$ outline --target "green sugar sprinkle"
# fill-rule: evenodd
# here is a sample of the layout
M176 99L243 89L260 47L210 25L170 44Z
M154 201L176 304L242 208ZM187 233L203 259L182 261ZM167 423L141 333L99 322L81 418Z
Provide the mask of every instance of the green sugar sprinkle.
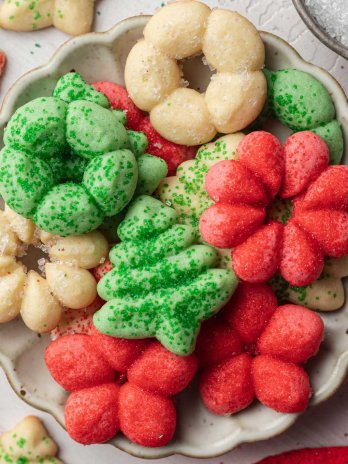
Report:
M25 445L27 441L26 439L22 438L21 438L17 441L17 445L19 448L23 448Z

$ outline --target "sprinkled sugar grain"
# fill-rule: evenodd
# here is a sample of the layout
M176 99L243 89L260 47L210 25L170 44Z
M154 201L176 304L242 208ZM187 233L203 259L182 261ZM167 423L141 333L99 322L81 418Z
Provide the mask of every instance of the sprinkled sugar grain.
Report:
M344 45L348 47L348 4L347 0L303 0L309 12L315 19L322 28L324 28L328 35L340 42Z

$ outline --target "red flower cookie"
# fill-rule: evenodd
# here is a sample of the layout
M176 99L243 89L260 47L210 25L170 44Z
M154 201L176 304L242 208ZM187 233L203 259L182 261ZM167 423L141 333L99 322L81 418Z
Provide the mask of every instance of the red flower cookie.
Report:
M205 323L199 336L196 351L200 364L203 368L199 386L202 399L207 408L215 414L234 414L250 405L256 397L264 405L283 413L292 413L304 411L312 394L308 376L301 364L316 354L323 338L323 323L318 315L304 307L293 305L277 306L277 301L270 287L264 283L259 284L241 283L231 300L216 318Z
M184 389L191 381L196 372L198 365L195 355L180 357L168 351L158 341L142 340L125 340L107 336L92 328L91 335L75 334L61 337L49 345L45 353L45 361L50 372L56 381L65 389L71 392L65 407L65 418L67 430L71 437L82 444L102 443L112 438L120 430L132 441L141 445L154 447L163 446L170 442L176 429L176 411L171 397Z
M216 203L208 208L203 214L200 220L200 231L204 240L218 248L234 248L232 255L232 265L237 275L244 281L255 283L266 282L278 270L284 279L294 286L304 286L316 280L322 272L325 256L340 257L348 253L348 166L328 166L329 152L326 143L317 135L309 131L298 132L289 137L283 147L273 134L261 131L255 131L246 136L237 147L237 160L222 161L211 168L206 177L206 191ZM292 198L292 218L284 225L277 221L266 219L266 208L271 206L277 193L281 199Z

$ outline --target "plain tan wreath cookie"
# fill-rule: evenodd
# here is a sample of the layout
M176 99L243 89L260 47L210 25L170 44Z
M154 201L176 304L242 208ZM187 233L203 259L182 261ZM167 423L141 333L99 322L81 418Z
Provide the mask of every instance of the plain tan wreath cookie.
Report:
M38 230L32 221L22 217L13 211L6 205L4 212L0 210L0 323L10 322L20 314L25 324L32 330L40 333L52 331L59 323L62 313L67 308L77 310L87 307L93 303L97 296L97 282L89 270L97 266L106 259L109 249L107 239L97 230L81 236L75 236L62 238ZM21 258L25 253L26 248L31 245L47 252L50 262L43 263L46 279L34 270L27 271L26 267L17 258Z
M175 143L187 145L200 145L213 139L217 132L224 133L232 133L243 129L256 119L263 107L266 99L267 89L266 81L261 69L264 64L265 54L264 45L256 28L245 18L236 12L223 9L210 9L207 5L195 0L181 0L167 5L159 10L149 21L144 30L144 38L133 47L128 56L125 69L125 80L127 89L132 99L138 107L150 113L151 123L162 136ZM184 86L180 64L176 62L202 52L208 65L217 71L212 77L204 95Z

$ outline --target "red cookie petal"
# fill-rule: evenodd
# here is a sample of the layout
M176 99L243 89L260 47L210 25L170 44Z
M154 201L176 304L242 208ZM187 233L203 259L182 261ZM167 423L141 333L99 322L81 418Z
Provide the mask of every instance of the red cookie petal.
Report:
M281 253L280 269L280 273L284 279L294 286L302 286L307 285L319 278L324 266L324 258L321 250L317 244L309 234L301 229L292 219L284 227L283 245Z
M196 147L188 147L183 145L179 145L169 141L162 137L153 127L149 117L145 117L141 123L138 130L143 131L147 136L149 143L147 149L147 153L160 157L167 163L169 172L171 173L175 172L179 164L186 160L194 158L196 151Z
M273 135L264 131L256 131L248 134L244 138L238 145L237 150L238 160L245 166L251 170L261 179L267 190L270 198L273 198L277 193L280 187L284 171L284 150L279 140Z
M198 363L195 355L185 356L178 356L172 353L165 348L158 342L152 342L132 365L127 372L128 381L148 391L166 396L171 396L176 394L183 390L191 381L197 371Z
M324 327L322 320L316 313L304 307L295 305L285 305L277 308L266 328L259 338L257 346L258 351L262 354L266 354L280 359L287 362L300 363L306 362L308 359L316 354L323 339Z
M118 372L125 373L130 366L137 358L141 353L149 344L149 340L137 339L122 339L109 336L100 332L93 326L91 333L90 339L95 349L99 351L112 368Z
M53 378L67 391L73 391L98 385L102 383L112 382L115 378L115 373L108 363L96 349L88 335L75 334L62 337L56 340L49 345L45 352L45 362Z
M256 283L264 282L270 279L277 269L279 265L279 255L281 246L283 231L283 225L276 221L263 226L243 243L236 247L232 253L232 261L233 269L240 278L247 282Z
M269 285L265 283L257 284L253 284L242 282L239 285L232 298L227 304L223 310L222 315L227 321L237 332L241 340L246 344L254 344L259 336L267 325L278 305L276 297L273 291Z
M6 57L5 53L1 50L0 51L0 77L2 76L6 63Z
M282 198L288 198L296 195L306 189L311 182L317 178L328 165L329 159L329 151L327 145L321 137L310 131L302 131L294 134L287 139L284 146L285 160L285 171L280 194Z
M136 131L140 130L140 124L144 116L143 112L137 107L131 99L126 89L118 84L112 82L104 81L96 82L92 84L95 89L103 93L107 97L112 108L116 109L120 109L126 112L127 120L127 126L128 128Z
M252 365L252 374L256 396L261 403L281 413L294 413L302 411L307 407L311 394L311 389L308 376L304 369L298 365L278 360L266 355L261 355L254 358Z
M119 387L114 383L100 385L75 392L70 395L66 403L65 410L65 422L68 433L74 440L84 445L96 443L103 443L109 440L116 435L119 430L119 420L118 407Z
M113 266L110 260L106 260L105 262L92 269L92 273L96 280L99 282L105 274L111 271Z
M221 248L232 248L243 242L254 232L255 232L262 223L265 217L265 210L260 208L254 208L249 206L237 205L232 205L225 203L217 203L208 208L203 214L200 219L199 227L203 239L212 245Z
M318 177L316 181L311 184L303 198L296 202L296 211L308 209L335 209L344 211L348 209L348 166L330 166Z
M230 358L242 352L242 344L235 330L224 322L216 318L211 318L202 325L197 341L195 353L198 358L200 366L205 366L217 364Z
M262 184L252 171L237 161L231 160L226 160L216 164L211 168L206 176L205 183L207 193L215 202L234 203L243 203L247 205L258 205L265 206L268 202L267 196Z
M345 212L325 210L298 212L296 212L294 219L299 225L314 237L326 256L337 257L341 257L348 254L348 216Z
M125 436L133 442L148 447L157 447L164 446L170 442L173 437L176 427L176 412L172 400L159 395L147 392L135 385L127 383L121 387L120 392L119 414L120 418L120 427Z
M251 370L252 359L248 354L244 353L234 357L229 360L214 367L209 367L203 370L201 375L199 387L202 400L206 407L212 412L219 415L232 414L236 413L244 409L251 404L254 399L254 391Z

